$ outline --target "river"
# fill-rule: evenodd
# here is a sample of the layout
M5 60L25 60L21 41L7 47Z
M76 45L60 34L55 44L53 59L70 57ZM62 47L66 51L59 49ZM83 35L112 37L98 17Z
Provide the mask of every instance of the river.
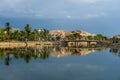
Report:
M62 47L50 46L52 47L44 46L37 46L35 47L27 47L15 48L9 49L11 48L3 49L1 47L0 52L0 80L120 80L120 75L119 77L120 71L120 51L119 49L109 48L99 47L101 48L78 48Z

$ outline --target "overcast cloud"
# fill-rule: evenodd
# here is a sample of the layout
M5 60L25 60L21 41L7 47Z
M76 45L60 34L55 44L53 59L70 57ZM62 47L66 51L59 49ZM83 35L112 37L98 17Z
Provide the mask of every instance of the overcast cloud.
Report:
M120 5L119 6L120 1L118 0L1 0L0 5L0 16L5 17L21 17L38 18L67 18L71 19L71 18L88 19L102 17L104 17L110 14L115 13L116 12L112 13L114 12L112 11L120 11L119 9Z

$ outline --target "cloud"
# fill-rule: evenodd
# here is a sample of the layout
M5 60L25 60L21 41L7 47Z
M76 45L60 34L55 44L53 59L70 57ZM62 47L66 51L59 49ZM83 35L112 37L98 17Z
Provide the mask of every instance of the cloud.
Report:
M101 17L106 15L106 13L102 12L101 13L93 14L88 14L83 18L85 19L89 19L94 18Z
M113 0L69 0L72 2L78 4L88 4L101 2L106 2L111 1Z
M69 1L75 4L89 4L98 2L98 0L71 0Z
M99 0L76 0L77 2L84 3L95 3Z
M58 0L60 1L54 0L1 0L0 3L0 16L13 17L23 17L40 18L66 18L70 19L70 18L72 19L73 18L88 19L100 17L107 15L105 13L109 13L110 13L110 9L112 11L113 9L117 9L116 12L119 8L119 5L115 6L117 5L115 4L120 2L116 0L112 1L114 0ZM117 2L113 4L112 2ZM102 12L106 12L104 13L100 13ZM77 4L79 5L76 5Z
M1 7L10 8L15 8L20 5L22 5L20 4L24 2L24 0L1 0L1 4L2 3L1 5L0 3Z
M69 15L65 16L70 19L71 18L73 17Z
M84 14L78 14L78 15L71 14L69 13L71 15L63 16L64 18L68 18L68 19L93 19L93 18L100 18L100 17L104 17L107 16L107 13L104 12L98 12L98 13L94 12L93 13L84 13ZM65 15L65 14L64 14ZM72 15L72 16L71 16Z

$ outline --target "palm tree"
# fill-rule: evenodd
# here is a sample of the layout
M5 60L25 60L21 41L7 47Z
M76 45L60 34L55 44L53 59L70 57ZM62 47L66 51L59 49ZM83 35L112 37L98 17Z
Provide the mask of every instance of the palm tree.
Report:
M36 41L39 40L39 31L36 29L34 29L31 35L31 38L34 38L32 39Z
M29 24L26 24L25 29L24 27L25 31L25 39L26 47L28 45L27 42L28 41L30 37L31 29Z
M20 41L25 41L26 37L26 32L22 30L20 32Z
M30 25L28 24L26 24L25 29L24 27L26 34L26 40L28 40L30 36L31 30Z
M45 29L42 29L40 32L40 37L43 39L41 40L48 41L50 40L49 30Z
M5 24L6 26L5 30L6 30L8 38L9 41L10 39L10 31L12 28L10 24L10 22L6 22Z

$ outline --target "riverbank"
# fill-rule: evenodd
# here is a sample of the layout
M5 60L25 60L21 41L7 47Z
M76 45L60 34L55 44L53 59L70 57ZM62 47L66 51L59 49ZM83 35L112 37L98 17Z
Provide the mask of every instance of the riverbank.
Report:
M55 42L27 42L27 44L24 42L0 42L0 48L10 48L19 47L23 47L28 46L28 47L32 46L41 45L55 45Z
M0 42L0 48L9 48L22 47L27 47L25 46L30 47L38 45L44 46L49 45L50 46L57 45L62 44L60 45L64 46L66 45L62 45L65 43L54 42L50 42L46 41L48 42L44 42L40 41L42 42L38 41L28 41L27 43L25 42ZM87 42L80 42L79 41L80 45L77 44L77 46L75 42L75 45L70 45L72 44L66 46L69 47L85 47L83 48L87 47L85 48L90 47L104 47L102 46L107 47L114 47L112 46L117 47L119 47L120 45L120 44L113 44L103 43L105 42L101 43L94 43L94 45L92 41L90 45L89 43L90 46L89 47ZM66 44L68 44L67 42ZM73 42L73 44L74 44L74 43ZM83 46L80 46L81 45Z

